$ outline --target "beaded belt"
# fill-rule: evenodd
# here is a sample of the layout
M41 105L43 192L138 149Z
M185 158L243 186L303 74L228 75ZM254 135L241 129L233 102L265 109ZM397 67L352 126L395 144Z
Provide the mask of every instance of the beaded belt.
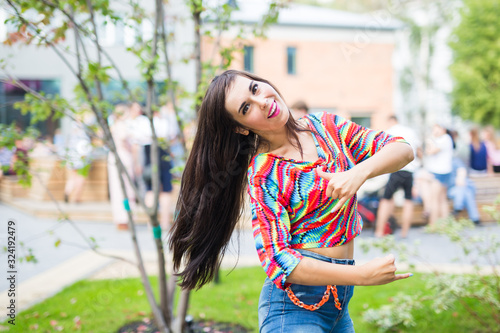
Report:
M337 289L335 285L328 285L326 290L320 302L312 305L308 305L299 300L297 296L293 292L289 286L284 290L287 292L288 296L293 303L298 306L307 310L314 311L320 308L323 304L327 302L330 296L330 290L335 298L335 306L338 310L342 310L341 305L338 298Z

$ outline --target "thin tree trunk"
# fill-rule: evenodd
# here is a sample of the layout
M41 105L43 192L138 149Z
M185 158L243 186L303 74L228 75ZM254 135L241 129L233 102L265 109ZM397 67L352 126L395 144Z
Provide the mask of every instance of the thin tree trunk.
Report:
M184 331L185 327L185 319L189 305L190 290L183 289L181 293L179 300L177 313L177 317L173 331L175 333L181 333Z
M177 277L173 273L172 275L168 281L167 286L167 297L168 297L167 301L167 305L169 309L170 317L174 319L173 309L174 305L174 301L176 290Z
M157 66L155 61L147 70L150 71L147 82L148 89L147 94L147 111L153 138L151 146L152 185L152 189L154 194L154 200L151 215L151 221L154 231L154 239L157 252L158 262L158 274L159 292L161 312L166 321L170 326L171 320L168 302L168 295L165 255L163 245L161 238L161 227L158 222L158 213L159 183L159 174L158 170L160 166L158 141L153 122L152 105L154 101L154 88L153 73ZM156 0L156 10L154 31L151 54L151 59L155 59L157 55L159 31L162 25L162 0Z

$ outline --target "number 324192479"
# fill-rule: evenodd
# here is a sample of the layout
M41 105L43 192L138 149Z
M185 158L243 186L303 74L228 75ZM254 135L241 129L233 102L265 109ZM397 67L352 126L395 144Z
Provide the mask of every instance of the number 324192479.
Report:
M8 264L10 269L15 269L15 265L16 261L15 259L16 245L16 235L15 222L13 221L8 221L8 240L7 244L8 260Z

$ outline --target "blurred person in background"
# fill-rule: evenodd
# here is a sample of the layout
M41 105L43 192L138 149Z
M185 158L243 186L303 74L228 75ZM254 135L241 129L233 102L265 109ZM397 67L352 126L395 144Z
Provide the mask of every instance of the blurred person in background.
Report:
M172 191L173 191L171 170L172 166L172 158L170 152L170 142L178 135L178 128L175 119L171 117L167 106L164 106L160 108L160 111L153 112L153 124L158 141L158 173L160 184L159 201L160 225L163 230L169 230L172 218ZM151 149L152 137L152 133L150 129L148 134L150 144L144 145L144 155L145 159L143 176L146 184L146 192L145 201L146 205L151 206L154 200L154 194L152 190L152 153Z
M428 171L424 167L420 167L414 174L413 196L417 201L421 201L423 207L422 216L425 223L429 222L430 213L432 204L430 201L432 196L431 191L431 185L435 180L434 176Z
M453 205L453 216L457 216L462 210L466 209L469 219L476 225L480 225L480 216L475 197L476 189L474 184L468 177L468 170L465 161L456 154L454 154L452 164L452 174L449 185L448 196L452 199ZM447 132L451 137L454 144L454 149L456 150L458 146L458 132L454 130L450 130Z
M50 135L46 135L38 138L38 140L34 143L34 147L32 151L30 153L30 157L45 157L52 156L56 153L56 149L52 142L54 141Z
M65 155L65 139L63 134L61 128L57 128L54 133L52 144L53 144L54 151L59 158L63 158Z
M0 147L0 179L5 175L10 175L11 173L11 164L13 157L15 149L10 149L6 147Z
M142 198L146 192L146 186L143 177L143 173L145 160L144 147L151 144L151 132L149 119L143 114L142 106L138 102L134 102L130 105L129 112L129 116L126 122L128 132L131 136L132 151L132 155L134 163L134 178Z
M82 199L83 189L91 167L92 159L92 154L93 148L88 127L92 125L94 121L94 116L84 105L80 112L71 123L70 133L69 137L66 141L65 149L67 173L66 182L64 190L64 202L80 203Z
M0 146L0 179L4 176L16 176L24 178L29 174L30 154L34 147L36 142L34 138L30 136L28 132L23 132L20 127L16 125L12 133L8 128L6 133L2 133L5 137L0 137L0 142L3 146Z
M425 156L424 164L426 169L434 176L434 180L430 182L429 198L430 206L429 225L433 226L438 219L447 217L449 214L449 210L447 196L447 192L451 179L453 167L452 163L453 155L453 142L451 137L447 134L446 129L442 124L435 124L432 129L431 138L426 141Z
M487 173L487 151L485 143L481 140L480 135L478 128L474 127L470 129L470 148L469 165L471 172L476 173Z
M15 141L15 150L12 158L11 165L11 170L13 174L20 176L28 172L30 162L30 158L29 151L32 150L35 144L35 139L28 137L24 137Z
M119 179L120 175L114 153L108 152L108 175L110 199L113 221L118 230L128 230L128 214L123 202L127 198L131 211L135 212L135 195L132 186L124 174L123 178L125 185L126 193L124 193ZM113 113L113 121L110 128L114 143L119 157L127 173L134 179L134 163L132 151L131 134L128 130L127 121L130 116L130 112L129 107L125 104L117 104Z
M416 157L415 159L400 170L391 174L385 188L383 197L380 201L377 213L377 219L376 224L375 237L380 237L384 236L384 228L394 210L394 204L393 195L400 188L404 190L405 201L403 207L401 237L406 239L413 217L413 196L412 192L413 186L413 173L418 170L420 164ZM399 124L395 116L388 117L388 128L386 132L394 136L402 137L411 145L415 157L422 154L420 152L421 142L414 131L410 128Z
M495 130L493 126L486 126L483 131L484 142L485 142L487 153L487 165L488 173L492 174L495 173L500 173L500 146L496 138L495 134Z
M160 112L162 117L166 119L168 134L168 141L169 151L171 155L171 163L172 169L176 168L176 171L172 170L172 174L178 179L181 175L178 169L182 169L184 164L184 148L180 139L180 130L178 124L174 107L172 102L168 101L165 105L161 107Z

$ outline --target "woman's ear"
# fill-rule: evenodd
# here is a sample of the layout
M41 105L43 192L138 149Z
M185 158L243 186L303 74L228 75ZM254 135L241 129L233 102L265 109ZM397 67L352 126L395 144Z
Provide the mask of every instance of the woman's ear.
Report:
M237 132L235 133L241 134L246 136L249 135L249 130L239 127L237 127L235 131Z

